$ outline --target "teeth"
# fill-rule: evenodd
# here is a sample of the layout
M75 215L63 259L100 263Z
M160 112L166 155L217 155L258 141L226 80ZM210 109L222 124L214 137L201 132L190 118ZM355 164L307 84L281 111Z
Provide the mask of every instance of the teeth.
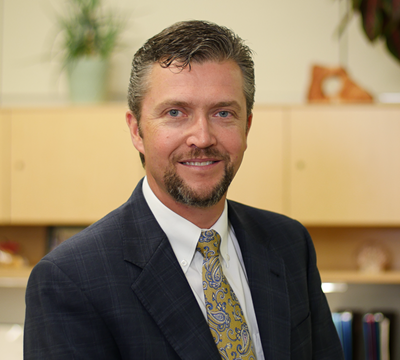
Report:
M213 161L207 161L205 162L187 162L183 163L186 165L197 166L205 166L209 165L213 163Z

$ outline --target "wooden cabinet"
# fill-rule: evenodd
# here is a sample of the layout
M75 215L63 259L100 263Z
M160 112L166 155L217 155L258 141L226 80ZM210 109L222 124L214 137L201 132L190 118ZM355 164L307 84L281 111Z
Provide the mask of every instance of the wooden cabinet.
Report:
M371 105L316 106L256 106L243 163L228 193L229 198L257 207L279 212L300 220L309 230L316 246L319 267L324 281L400 283L400 107ZM0 235L15 234L32 238L43 250L47 225L87 225L97 220L127 200L138 181L144 174L137 151L132 145L125 119L125 105L110 106L36 109L13 109L0 111L0 222ZM391 270L373 277L357 272L356 255L365 242L371 240L379 242L390 254ZM32 259L33 264L42 255L39 251ZM29 250L32 244L23 240L24 248Z
M10 222L10 214L11 208L10 209L11 194L10 196L11 188L10 166L11 156L11 111L1 111L0 114L0 224L6 224Z
M280 213L284 212L284 198L285 192L284 187L285 183L284 176L284 157L285 153L284 149L285 113L284 109L276 107L260 107L255 108L253 121L248 138L248 146L241 166L228 192L228 198L260 208L267 209Z
M318 106L295 108L290 111L290 202L289 214L307 224L368 225L375 224L388 226L400 224L400 108L387 106L335 106L331 107Z
M243 163L228 193L228 197L254 206L287 214L309 225L361 225L398 226L400 221L400 108L396 106L303 106L283 107L259 106L255 108L253 122ZM0 222L15 224L88 224L98 219L127 199L140 177L144 175L137 152L132 145L124 117L125 106L117 106L4 110L0 114L0 170L2 174L0 181Z
M304 223L310 232L316 248L319 267L323 281L332 282L367 283L400 283L400 106L358 105L346 106L308 106L290 107L289 112L288 136L287 191L288 196L286 213ZM388 271L375 274L358 272L357 258L362 248L369 243L379 244L387 253L390 265Z
M11 195L11 219L13 224L89 224L97 220L127 200L139 179L144 173L136 150L131 143L128 128L125 122L125 108L120 106L91 108L81 107L60 109L56 108L43 110L12 110L11 177L12 186Z

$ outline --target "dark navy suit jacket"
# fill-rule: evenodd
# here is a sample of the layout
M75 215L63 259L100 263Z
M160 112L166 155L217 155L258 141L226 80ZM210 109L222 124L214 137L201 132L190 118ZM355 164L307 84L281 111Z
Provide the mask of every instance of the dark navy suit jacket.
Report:
M24 349L25 360L76 359L110 360L117 359L152 359L221 360L213 340L209 328L166 236L157 223L143 196L141 181L130 198L125 204L58 247L42 259L33 270L27 286ZM322 292L313 244L305 228L297 222L284 216L229 201L228 215L237 237L243 256L266 360L343 359L341 348L325 297Z

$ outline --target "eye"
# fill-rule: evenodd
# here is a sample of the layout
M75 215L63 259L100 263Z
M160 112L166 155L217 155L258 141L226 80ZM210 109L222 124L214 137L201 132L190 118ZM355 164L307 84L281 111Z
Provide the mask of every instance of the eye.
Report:
M168 113L171 117L178 117L180 113L180 111L176 109L171 109L173 110L169 110Z
M223 118L225 118L229 116L230 114L230 112L228 111L221 111L217 113L219 114L218 115Z

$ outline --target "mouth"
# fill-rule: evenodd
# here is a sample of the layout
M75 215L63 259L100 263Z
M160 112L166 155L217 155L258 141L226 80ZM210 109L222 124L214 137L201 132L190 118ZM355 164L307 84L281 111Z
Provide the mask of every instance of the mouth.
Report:
M196 148L185 154L175 156L172 160L173 163L177 163L184 166L196 168L212 168L219 163L229 163L229 156L220 152L217 149L211 148L202 149Z
M185 162L181 162L181 164L189 166L207 166L215 163L218 161L187 161Z

